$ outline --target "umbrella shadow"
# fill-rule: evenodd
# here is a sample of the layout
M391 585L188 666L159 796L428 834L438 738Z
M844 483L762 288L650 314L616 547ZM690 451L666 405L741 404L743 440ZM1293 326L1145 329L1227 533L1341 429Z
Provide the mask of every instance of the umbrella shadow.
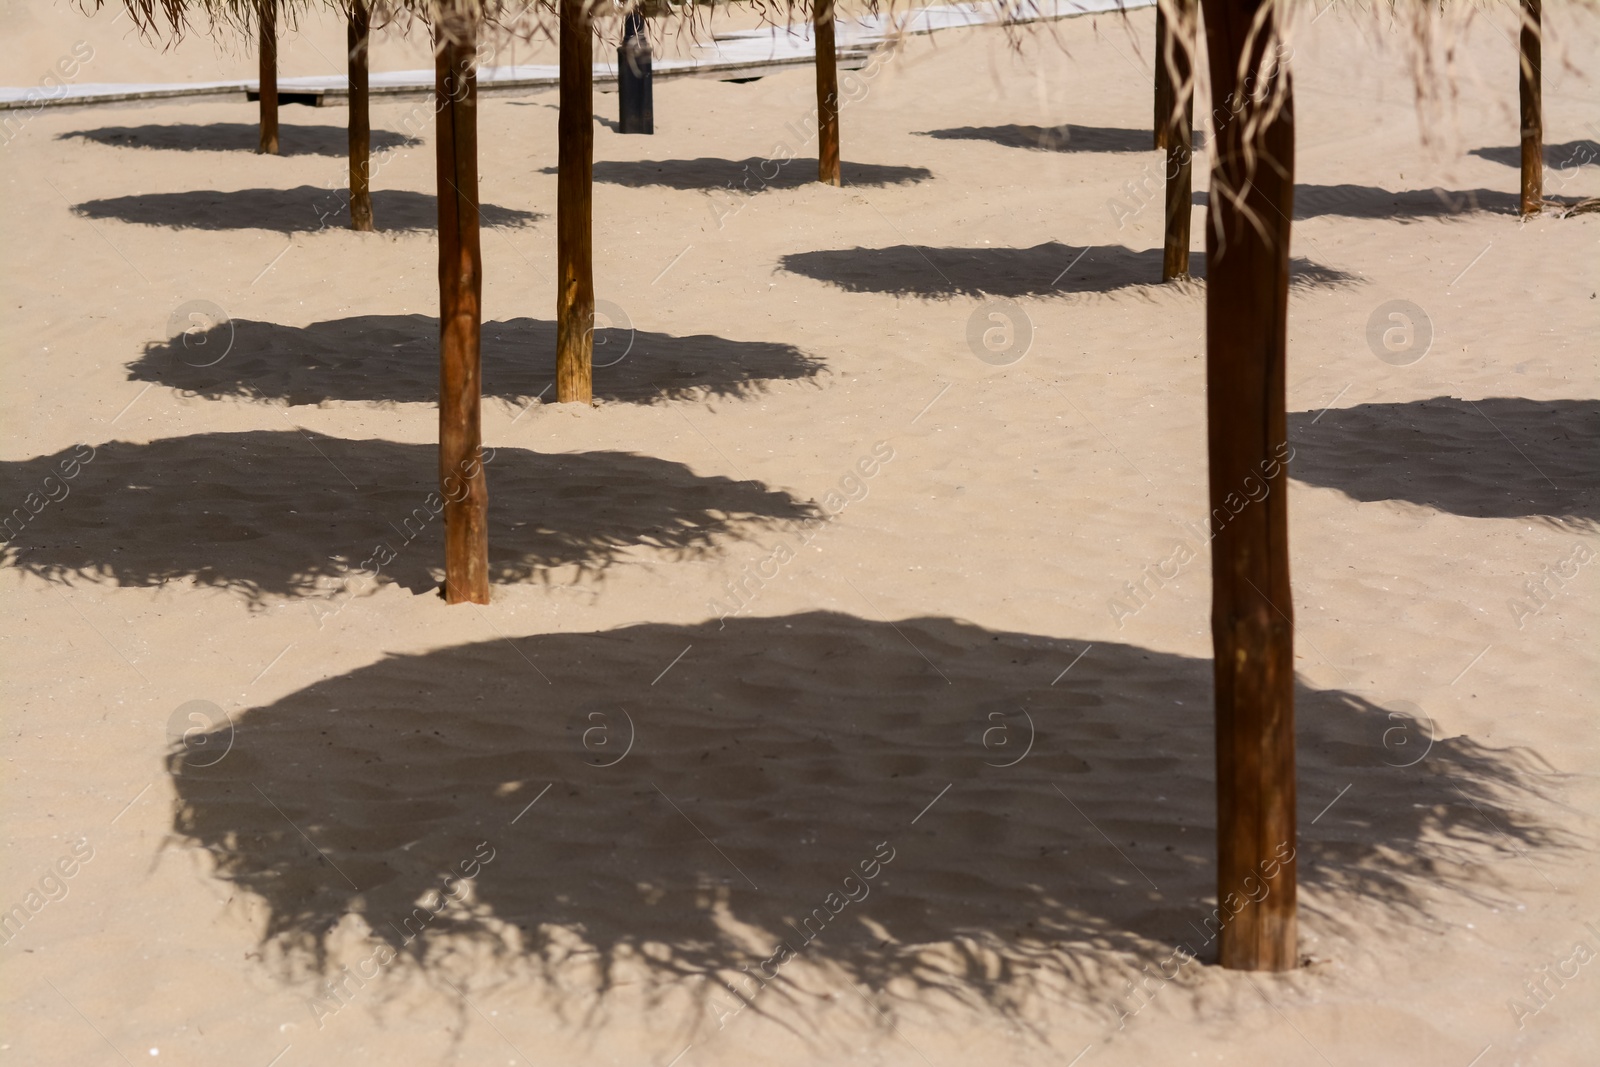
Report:
M301 186L289 189L201 190L172 193L141 194L94 200L73 206L80 217L178 229L224 230L262 229L286 233L309 232L349 227L348 189ZM432 194L390 189L371 192L373 211L379 229L390 231L431 231L437 228L437 198ZM544 214L485 203L480 206L480 220L485 227L525 227L543 219Z
M779 263L782 269L851 291L935 298L996 296L1015 297L1081 293L1106 293L1130 287L1160 285L1163 251L1159 248L1138 251L1119 245L1071 248L1056 241L1025 248L898 246L810 251L785 255ZM1356 277L1298 256L1291 260L1291 286L1314 287L1353 283ZM1190 277L1203 279L1206 269L1205 254L1190 252Z
M1431 218L1449 218L1478 213L1517 215L1520 211L1520 199L1516 192L1496 189L1449 190L1441 188L1395 191L1373 186L1297 184L1294 190L1294 218L1337 217L1407 222ZM1577 198L1552 196L1545 199L1550 204L1568 206L1577 202ZM1193 194L1192 202L1197 205L1208 205L1209 193L1200 191Z
M984 140L1006 147L1062 152L1132 153L1153 151L1153 136L1151 131L1111 127L1085 126L1071 124L1049 127L1030 125L1006 124L986 127L970 126L924 131L918 135L944 140Z
M295 327L250 320L232 320L147 345L141 357L129 366L129 380L156 382L209 399L232 397L286 400L292 405L339 401L434 403L438 396L438 319L414 314L356 316ZM819 378L825 364L790 345L776 342L730 340L710 335L677 336L633 329L625 323L611 322L594 331L594 393L600 399L631 403L760 395L775 381ZM482 394L521 404L546 395L554 378L555 324L549 321L520 318L482 324Z
M1600 143L1589 139L1579 139L1560 144L1544 144L1542 150L1544 167L1564 172L1582 167L1600 165ZM1509 167L1521 169L1521 145L1503 146L1482 147L1471 150L1469 154Z
M731 190L735 192L756 193L768 189L788 189L801 188L816 182L818 162L815 158L793 158L786 160L758 157L741 160L702 157L693 159L622 161L595 161L593 169L593 181L636 188L663 187L679 190ZM927 168L852 162L841 163L842 180L845 185L882 187L929 181L934 175ZM557 167L546 167L541 173L557 174Z
M1438 397L1409 403L1369 404L1323 412L1295 412L1288 415L1290 441L1295 446L1292 477L1309 484L1334 488L1359 501L1401 500L1464 516L1488 518L1541 517L1592 524L1600 522L1600 399L1538 401L1514 397L1487 398L1475 401Z
M174 749L168 764L177 795L175 834L216 856L216 876L266 904L265 956L299 979L332 970L334 931L359 931L369 953L456 983L495 982L495 967L527 966L556 1017L593 1026L624 987L679 997L685 1041L747 1006L776 1017L848 979L894 1010L929 997L989 1010L1026 1026L1040 1002L1071 1003L1114 1021L1122 977L1184 945L1203 961L1216 957L1215 834L1210 661L1112 643L1085 644L928 617L883 622L821 612L693 625L642 624L600 633L541 634L397 656L294 692ZM1425 915L1419 883L1483 900L1499 888L1492 858L1563 846L1568 839L1525 811L1542 765L1528 754L1435 735L1425 715L1388 710L1347 692L1300 689L1299 791L1306 807L1340 801L1300 835L1298 876L1320 924L1355 925L1350 908L1367 908L1362 940Z
M291 430L201 434L137 444L116 441L3 465L0 481L7 498L26 502L5 524L8 538L0 558L28 574L59 581L102 581L146 587L182 580L239 593L255 603L268 595L319 599L336 606L387 583L422 592L436 588L443 545L437 445L325 437ZM786 493L753 483L697 474L682 464L627 452L538 453L505 447L485 451L489 494L490 577L494 582L549 581L554 568L573 568L575 580L598 578L607 567L625 559L712 559L721 549L777 522L808 517L812 509Z
M1447 190L1442 188L1396 191L1376 187L1347 184L1331 185L1297 185L1294 191L1294 214L1297 219L1330 216L1350 218L1407 220L1456 216L1474 213L1516 214L1519 207L1519 197L1511 191L1492 189Z
M256 152L259 141L259 125L251 123L219 123L202 124L188 123L162 124L156 123L134 126L107 126L58 134L57 140L76 139L109 146L163 150ZM345 127L328 125L280 125L280 154L286 156L309 155L344 157L348 155L348 131ZM421 139L392 131L372 129L370 147L375 152L422 146Z

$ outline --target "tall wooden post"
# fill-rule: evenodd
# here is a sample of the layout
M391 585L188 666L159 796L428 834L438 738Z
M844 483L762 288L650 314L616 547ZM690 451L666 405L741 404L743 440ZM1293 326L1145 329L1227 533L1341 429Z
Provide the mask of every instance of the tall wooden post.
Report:
M836 186L841 186L838 82L835 43L835 16L833 0L817 0L814 10L818 123L819 127L819 182Z
M1520 211L1525 216L1535 214L1541 210L1543 201L1542 128L1542 0L1521 0L1521 29L1519 37L1519 88L1521 131L1521 182Z
M487 551L487 486L482 463L480 409L480 350L482 267L479 227L477 152L475 27L469 15L441 19L436 26L436 149L439 228L440 334L439 477L444 500L446 573L445 594L447 603L487 603L489 599Z
M1297 966L1293 613L1288 556L1285 390L1286 319L1294 153L1291 79L1279 59L1273 0L1202 0L1212 85L1219 104L1207 236L1207 400L1210 503L1212 507L1213 631L1218 805L1218 884L1221 963L1225 968L1280 971Z
M625 134L653 134L653 104L652 59L644 15L637 9L625 15L624 35L618 51L619 132Z
M560 0L557 235L558 271L556 387L558 402L592 402L592 340L594 309L592 261L592 167L593 147L592 36L587 0Z
M279 154L277 68L277 0L258 0L259 32L259 135L258 154Z
M350 226L356 231L370 231L374 229L370 191L370 120L368 87L370 14L365 0L352 0L347 25L349 100L348 138L349 160Z
M1161 45L1156 58L1158 70L1156 99L1158 142L1166 148L1166 201L1162 281L1188 278L1192 206L1192 138L1193 104L1192 51L1196 43L1196 0L1162 0L1163 4L1171 2L1176 16L1175 25L1158 24ZM1167 96L1166 111L1162 111L1163 79Z
M1164 60L1169 46L1169 29L1165 6L1166 0L1158 0L1156 16L1154 89L1154 114L1153 118L1154 146L1157 150L1170 147L1168 138L1170 117L1174 107L1172 75Z

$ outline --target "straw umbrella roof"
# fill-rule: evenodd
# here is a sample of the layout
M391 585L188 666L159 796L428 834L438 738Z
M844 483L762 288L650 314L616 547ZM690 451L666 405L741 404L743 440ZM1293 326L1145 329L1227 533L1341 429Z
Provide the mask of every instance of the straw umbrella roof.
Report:
M242 35L253 35L258 28L260 4L256 0L121 0L121 6L143 35L154 38L164 37L173 42L196 30L214 36L220 31L236 32ZM315 7L334 6L343 9L348 5L336 0L275 0L280 20L292 29L299 14ZM78 0L79 6L92 15L108 5L108 0ZM116 6L116 0L109 0L110 6Z

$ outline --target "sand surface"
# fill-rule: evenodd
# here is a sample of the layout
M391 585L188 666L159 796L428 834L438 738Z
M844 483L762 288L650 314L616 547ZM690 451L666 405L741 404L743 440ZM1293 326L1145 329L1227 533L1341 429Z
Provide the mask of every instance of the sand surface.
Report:
M1454 82L1422 144L1406 49L1341 7L1297 27L1297 271L1290 306L1291 531L1298 630L1302 969L1280 976L1222 972L1214 962L1214 834L1201 284L1159 287L1159 157L1148 148L1151 13L1065 22L1014 47L992 29L921 37L879 65L844 115L845 188L808 183L813 80L802 70L743 84L687 79L657 86L655 137L614 133L615 96L596 95L595 277L607 314L592 410L544 403L553 372L555 96L483 102L485 371L494 602L447 609L437 596L442 534L430 511L437 425L432 129L411 101L375 102L377 234L341 229L343 109L285 109L281 159L255 156L252 107L221 102L43 111L5 146L0 490L27 521L4 547L4 908L21 907L3 945L4 1062L23 1064L1025 1064L1581 1065L1599 1045L1600 891L1596 886L1600 540L1600 216L1516 218L1516 78L1498 10L1455 39ZM1552 197L1600 195L1600 20L1552 4L1545 92ZM2 82L19 86L78 31L69 16L6 5ZM107 81L248 75L127 42L102 48ZM1026 315L1026 355L996 366L968 343L1009 306ZM1391 300L1412 302L1414 349L1374 347L1369 321Z

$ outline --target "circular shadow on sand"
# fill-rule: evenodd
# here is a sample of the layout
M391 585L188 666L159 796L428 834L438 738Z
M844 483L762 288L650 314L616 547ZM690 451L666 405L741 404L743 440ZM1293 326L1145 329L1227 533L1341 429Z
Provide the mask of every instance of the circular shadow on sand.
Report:
M1086 644L926 617L880 623L829 612L689 625L643 624L605 632L518 637L389 658L241 713L227 758L202 768L177 749L169 763L178 804L174 832L215 856L215 875L267 906L265 938L277 960L296 973L323 973L337 927L429 974L458 952L479 960L470 981L491 981L497 969L527 968L557 1014L596 1020L621 986L680 991L692 1031L733 1008L732 980L766 1013L817 996L793 976L811 967L872 992L889 1009L908 1002L964 1004L1024 1021L1045 1001L1115 1017L1113 975L1186 946L1206 960L1217 932L1210 661L1111 643ZM1558 835L1518 806L1539 763L1527 754L1431 734L1432 724L1345 692L1300 688L1300 795L1309 810L1339 802L1301 831L1299 872L1312 912L1339 924L1357 899L1399 924L1415 920L1424 903L1418 889L1488 895L1499 876L1461 855L1506 856L1557 845ZM1426 758L1395 766L1395 731L1411 731Z

